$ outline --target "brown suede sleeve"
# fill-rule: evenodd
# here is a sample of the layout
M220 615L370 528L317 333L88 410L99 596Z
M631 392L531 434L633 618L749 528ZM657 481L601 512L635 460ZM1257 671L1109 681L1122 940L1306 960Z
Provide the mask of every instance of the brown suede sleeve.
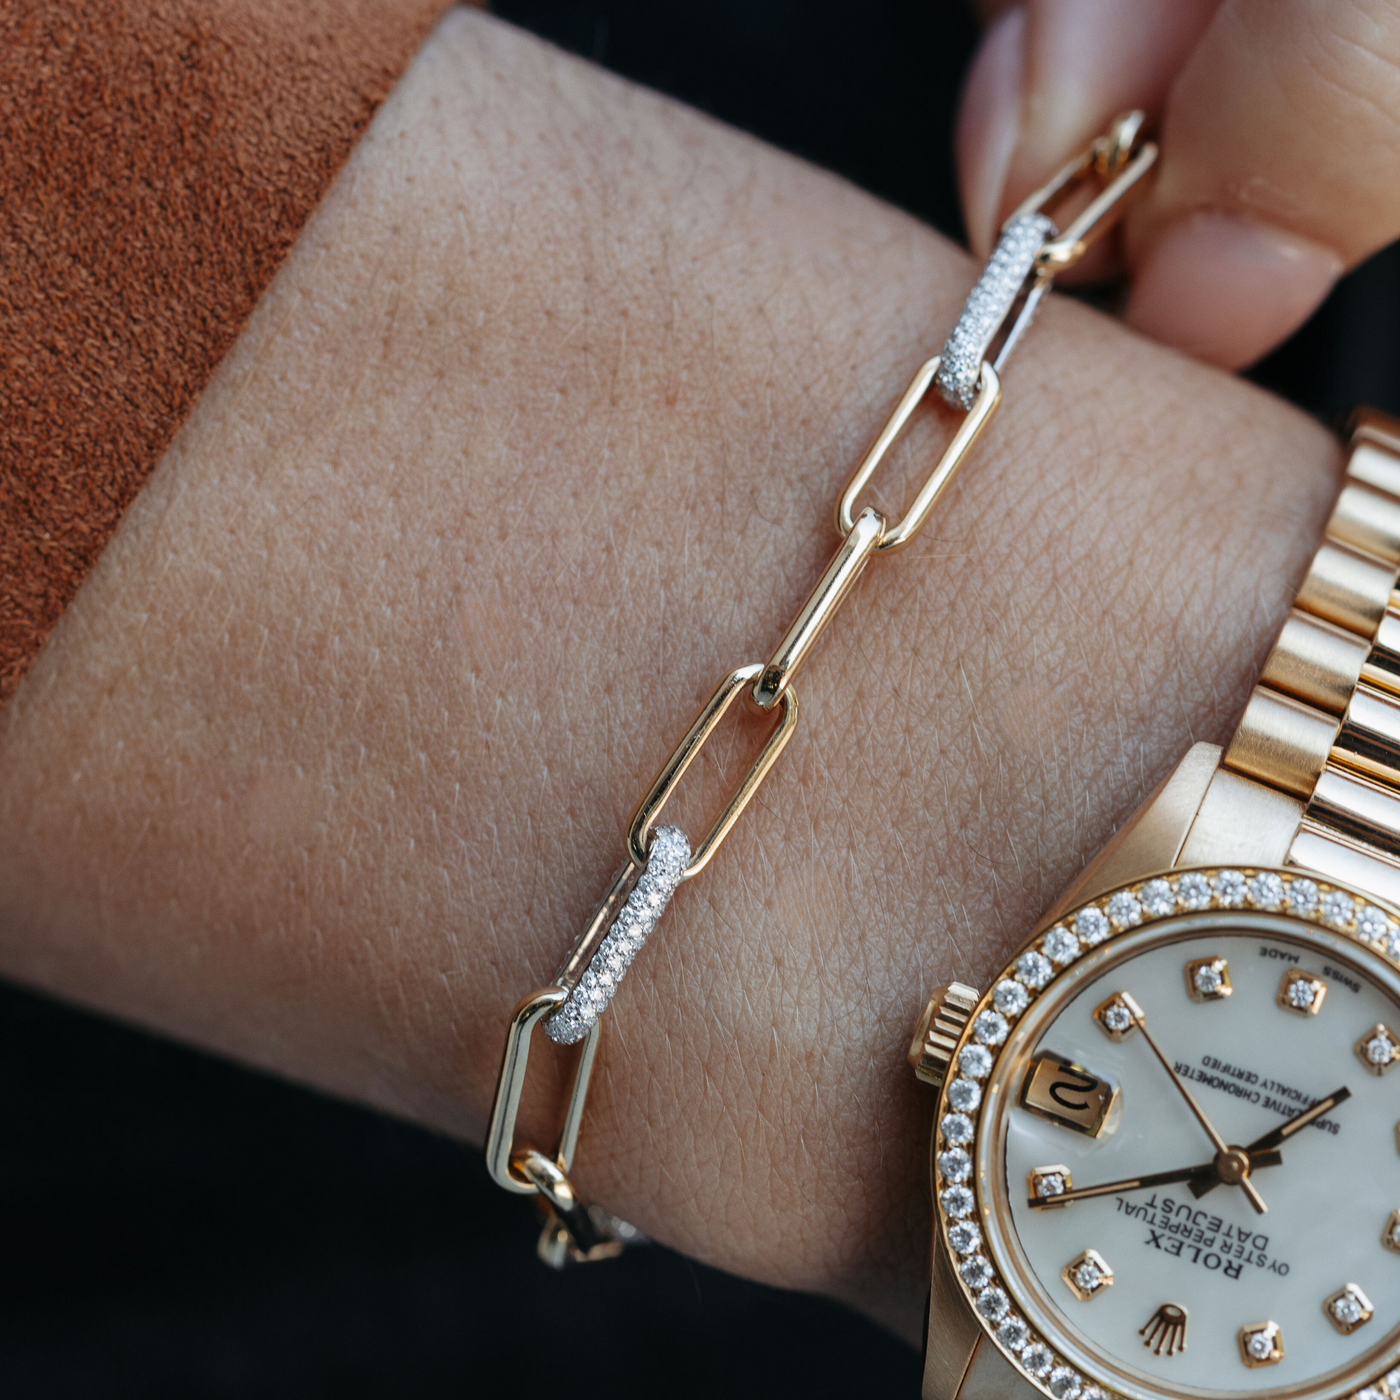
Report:
M0 9L0 703L9 695L242 326L281 260L380 103L446 5L446 0L16 0Z

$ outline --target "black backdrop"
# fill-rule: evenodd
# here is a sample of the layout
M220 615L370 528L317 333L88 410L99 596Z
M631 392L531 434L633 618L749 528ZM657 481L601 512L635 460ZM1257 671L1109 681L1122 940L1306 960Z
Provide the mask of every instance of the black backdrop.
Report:
M151 1400L478 1396L508 1386L516 1395L726 1397L917 1395L918 1359L906 1347L835 1306L739 1282L654 1247L592 1269L553 1276L534 1262L531 1207L492 1188L476 1153L432 1135L0 986L0 1092L6 1129L0 1153L0 1388L11 1397L140 1397ZM831 168L958 236L949 144L957 90L975 36L963 8L949 0L664 0L507 0L496 12L582 54ZM1392 248L1346 280L1310 324L1254 376L1327 419L1361 399L1400 412L1400 257Z

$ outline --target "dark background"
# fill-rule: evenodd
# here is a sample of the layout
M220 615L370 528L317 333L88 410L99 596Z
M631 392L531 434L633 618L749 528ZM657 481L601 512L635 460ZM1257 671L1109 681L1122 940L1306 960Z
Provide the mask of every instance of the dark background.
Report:
M0 1162L0 1388L10 1397L332 1398L474 1396L507 1386L517 1395L616 1396L662 1390L670 1400L704 1396L916 1396L920 1364L912 1351L834 1305L740 1282L658 1248L641 1248L614 1262L555 1276L534 1261L531 1205L491 1187L476 1151L9 988L0 987L0 1081L6 1134ZM976 36L963 8L949 0L896 0L858 5L822 0L701 0L617 3L511 0L494 8L508 20L831 168L959 237L950 148L957 91ZM1311 323L1252 376L1329 420L1361 399L1400 412L1400 258L1392 248L1344 281Z

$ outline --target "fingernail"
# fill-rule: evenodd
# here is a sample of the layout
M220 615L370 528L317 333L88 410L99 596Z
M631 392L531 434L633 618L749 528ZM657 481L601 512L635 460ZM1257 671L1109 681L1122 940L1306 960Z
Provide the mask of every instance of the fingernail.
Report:
M1022 5L1014 5L999 18L988 33L971 68L961 102L956 142L963 206L970 246L979 257L987 257L993 244L1007 172L1019 136L1026 22L1026 13Z
M1335 251L1267 223L1214 212L1193 214L1169 226L1158 238L1135 273L1125 318L1138 331L1208 362L1233 370L1248 365L1276 346L1302 324L1326 296L1343 269L1343 261Z

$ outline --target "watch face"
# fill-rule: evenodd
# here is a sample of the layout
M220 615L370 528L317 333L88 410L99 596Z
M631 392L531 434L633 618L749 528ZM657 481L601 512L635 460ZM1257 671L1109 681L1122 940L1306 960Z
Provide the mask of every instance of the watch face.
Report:
M1400 918L1351 893L1297 872L1209 870L1141 882L1077 911L1028 947L1002 975L968 1022L943 1091L934 1146L939 1220L955 1271L987 1333L1018 1368L1055 1400L1096 1400L1095 1388L1125 1396L1286 1394L1328 1400L1375 1386L1363 1400L1399 1400L1400 1314L1400 1149L1400 931Z

